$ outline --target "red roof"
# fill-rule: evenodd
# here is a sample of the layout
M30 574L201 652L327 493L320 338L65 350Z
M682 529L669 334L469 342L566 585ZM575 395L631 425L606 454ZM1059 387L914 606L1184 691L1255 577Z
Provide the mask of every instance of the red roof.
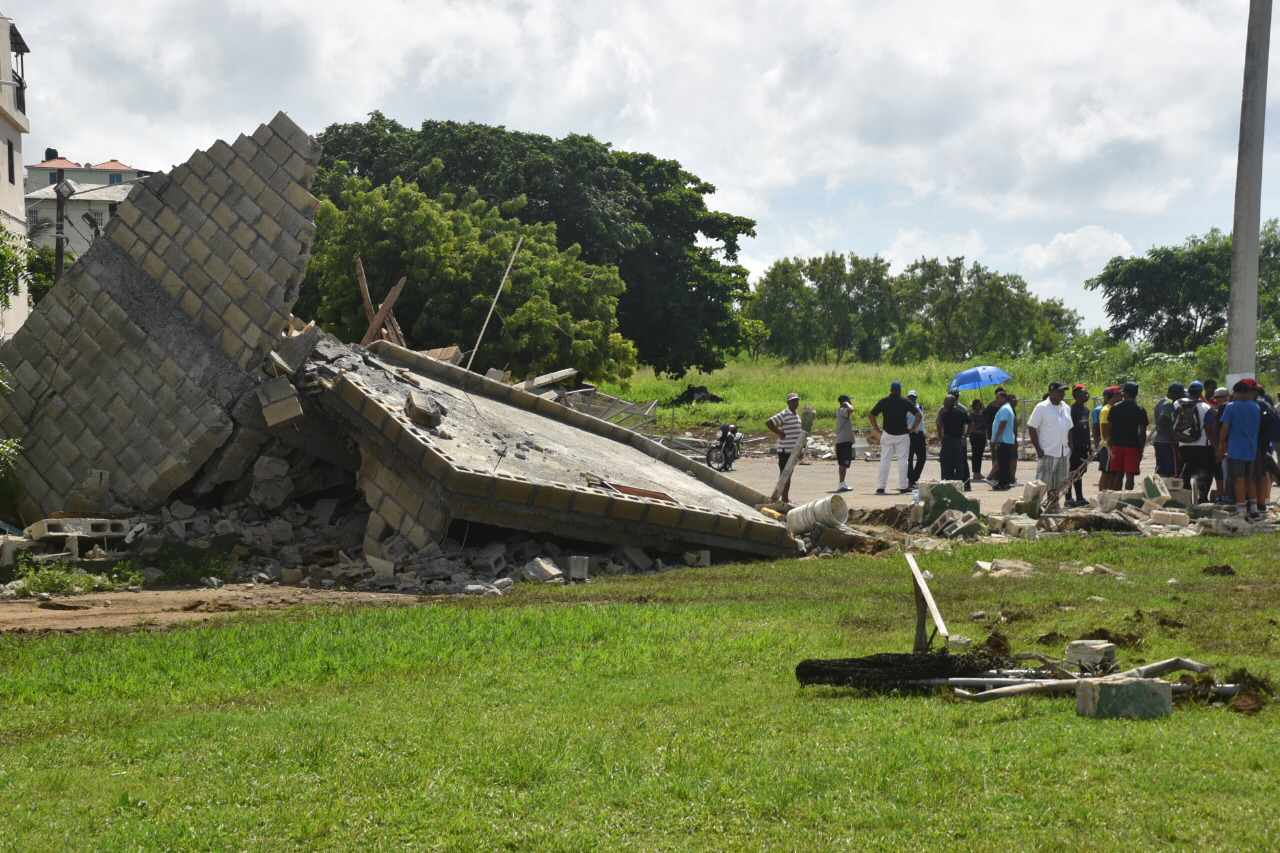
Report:
M26 167L29 168L46 168L55 169L59 168L68 169L82 169L81 165L73 162L65 158L59 157Z
M80 164L69 160L63 157L59 157L36 164L27 166L27 168L94 170L113 171L139 171L117 160L111 160L93 165Z

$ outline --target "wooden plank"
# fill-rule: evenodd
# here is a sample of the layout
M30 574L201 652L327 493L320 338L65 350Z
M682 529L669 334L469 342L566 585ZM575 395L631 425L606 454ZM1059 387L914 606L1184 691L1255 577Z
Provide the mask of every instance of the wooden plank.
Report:
M779 500L784 487L791 475L807 443L809 436L808 432L801 432L795 447L791 452L787 462L780 475L776 485L770 497L769 504Z
M560 370L532 378L521 383L516 386L524 390L530 390L574 378L578 373L577 369L571 368Z
M361 259L356 257L355 264L356 274L366 313L367 321L372 324L375 313L368 287L366 278Z
M945 639L949 638L949 634L926 582L912 554L905 554L906 559L912 574L917 604L917 625L914 650L918 652L927 651L930 644L929 640L925 635L926 623L925 616L926 612L931 616L937 634Z
M383 324L390 313L395 302L407 282L407 278L403 276L392 289L386 299L378 309L371 322L369 329L361 341L361 346L367 346L376 339Z

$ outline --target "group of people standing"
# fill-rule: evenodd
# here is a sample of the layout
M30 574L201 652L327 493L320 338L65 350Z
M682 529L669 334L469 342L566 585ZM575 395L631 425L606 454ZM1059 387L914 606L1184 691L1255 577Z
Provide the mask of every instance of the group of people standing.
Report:
M1235 504L1248 518L1257 519L1270 498L1272 480L1280 481L1274 450L1280 439L1280 413L1257 381L1245 378L1228 390L1209 380L1170 384L1166 395L1154 406L1154 423L1138 400L1140 386L1132 381L1105 389L1096 407L1086 386L1052 382L1027 419L1027 436L1036 454L1036 476L1068 507L1087 504L1083 493L1085 468L1096 457L1099 473L1098 490L1132 489L1148 442L1154 447L1156 474L1181 477L1197 502L1208 501L1214 483L1221 501ZM974 398L967 410L954 390L947 395L932 422L940 443L941 479L960 481L968 492L974 479L989 482L994 490L1003 491L1017 484L1018 397L998 387L990 404ZM885 494L893 462L898 462L898 492L911 492L924 470L926 454L925 414L913 389L904 396L897 380L869 412L868 421L881 442L876 494ZM839 395L835 448L839 479L837 491L851 490L845 479L853 457L853 406L849 395ZM787 409L770 419L767 426L779 436L779 464L781 468L794 446L796 395L789 395ZM989 445L992 467L985 477L981 474ZM1074 472L1072 490L1063 489ZM1069 390L1073 402L1064 402Z

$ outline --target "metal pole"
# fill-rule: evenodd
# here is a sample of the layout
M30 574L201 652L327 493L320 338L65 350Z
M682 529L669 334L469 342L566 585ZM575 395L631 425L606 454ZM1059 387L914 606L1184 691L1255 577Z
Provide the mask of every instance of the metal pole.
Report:
M1258 305L1257 301L1261 194L1266 97L1272 0L1251 0L1246 43L1238 155L1228 313L1227 388L1239 380L1254 375L1255 364Z
M65 235L64 229L65 201L60 189L55 189L56 214L55 219L55 258L54 285L60 280L64 267L64 257ZM56 173L56 182L55 187L59 188L64 179L64 170L59 168Z
M496 307L496 303L502 291L517 253L522 244L523 237L521 235L518 240L505 271L481 330L467 363L466 370L470 371L472 363L493 312Z

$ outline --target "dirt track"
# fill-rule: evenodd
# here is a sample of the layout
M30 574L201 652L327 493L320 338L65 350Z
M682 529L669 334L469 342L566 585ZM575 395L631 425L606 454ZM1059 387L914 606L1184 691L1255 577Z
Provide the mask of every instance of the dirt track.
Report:
M205 621L221 615L249 610L274 610L303 605L351 606L356 605L404 603L415 600L416 596L392 593L351 592L244 584L235 584L216 589L122 591L70 596L56 596L49 603L28 599L0 602L0 632L78 631L91 629L142 630Z

